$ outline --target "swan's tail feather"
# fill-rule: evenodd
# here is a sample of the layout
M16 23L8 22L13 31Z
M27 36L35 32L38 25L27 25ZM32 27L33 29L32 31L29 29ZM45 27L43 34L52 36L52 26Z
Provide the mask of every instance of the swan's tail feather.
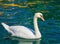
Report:
M7 24L3 23L1 23L5 29L9 32L10 32L9 26Z

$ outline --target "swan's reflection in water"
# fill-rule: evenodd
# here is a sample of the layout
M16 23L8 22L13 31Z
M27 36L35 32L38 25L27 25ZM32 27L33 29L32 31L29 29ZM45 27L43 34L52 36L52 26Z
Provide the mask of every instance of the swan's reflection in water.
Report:
M40 44L41 39L29 39L17 38L12 38L12 40L15 40L20 41L16 44Z

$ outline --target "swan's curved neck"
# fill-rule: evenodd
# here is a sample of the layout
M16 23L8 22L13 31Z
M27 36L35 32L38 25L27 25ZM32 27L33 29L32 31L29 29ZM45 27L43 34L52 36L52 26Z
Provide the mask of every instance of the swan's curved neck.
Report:
M34 17L34 24L35 34L37 35L34 35L38 38L42 37L41 36L41 35L39 31L37 21L37 17Z

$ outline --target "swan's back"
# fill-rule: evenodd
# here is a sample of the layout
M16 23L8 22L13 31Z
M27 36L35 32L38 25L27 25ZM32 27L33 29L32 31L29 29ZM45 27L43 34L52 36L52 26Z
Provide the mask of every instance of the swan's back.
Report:
M14 36L25 38L35 38L35 36L32 31L28 28L23 26L10 26L10 30L14 33L11 34Z

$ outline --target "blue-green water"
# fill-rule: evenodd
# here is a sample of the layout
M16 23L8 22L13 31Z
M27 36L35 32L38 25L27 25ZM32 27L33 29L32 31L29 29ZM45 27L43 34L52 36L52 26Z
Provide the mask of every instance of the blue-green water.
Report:
M38 19L38 25L39 25L39 28L42 35L41 41L39 42L38 41L31 41L32 43L30 43L30 44L60 44L60 1L58 0L53 1L53 0L50 1L40 1L40 2L38 2L36 4L28 5L28 4L21 4L25 6L27 5L28 7L27 8L23 8L23 7L22 8L17 6L8 6L8 7L4 8L3 4L9 3L10 4L10 3L16 3L19 4L20 2L18 1L18 2L16 2L17 0L15 2L10 2L10 3L5 1L6 2L0 3L1 6L0 6L0 44L19 44L20 43L20 44L25 44L25 42L23 42L21 43L22 40L4 39L4 37L7 37L11 35L4 29L3 26L1 25L1 22L5 22L7 24L11 26L11 25L22 25L27 27L31 29L34 29L34 27L33 27L33 17L34 17L34 13L39 12L43 13L43 16L44 16L45 20L44 22ZM24 0L22 2L26 1L25 2L29 2L27 0ZM29 43L27 43L28 42L28 40L26 41L26 44L29 44Z

